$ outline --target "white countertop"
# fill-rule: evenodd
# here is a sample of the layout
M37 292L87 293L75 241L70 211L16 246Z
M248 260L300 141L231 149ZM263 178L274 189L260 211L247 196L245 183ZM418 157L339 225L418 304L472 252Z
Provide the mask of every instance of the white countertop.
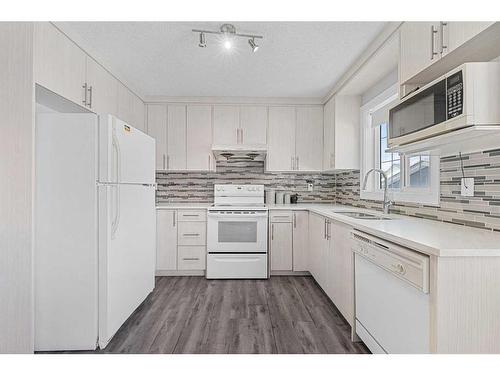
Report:
M464 226L436 221L400 215L389 215L393 220L368 220L352 218L332 211L359 211L370 212L381 215L376 211L361 209L345 205L305 203L301 204L279 205L268 205L269 210L306 210L352 226L359 230L429 255L444 256L500 256L500 233ZM166 203L157 205L157 209L208 208L211 203Z

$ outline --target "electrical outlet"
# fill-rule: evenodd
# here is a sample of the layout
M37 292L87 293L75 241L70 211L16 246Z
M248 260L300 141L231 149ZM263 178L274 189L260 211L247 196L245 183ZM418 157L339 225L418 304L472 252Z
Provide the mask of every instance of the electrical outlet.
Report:
M309 183L308 182L307 187L308 192L312 192L313 190L313 183Z
M461 181L461 195L464 196L474 196L474 178L462 178Z

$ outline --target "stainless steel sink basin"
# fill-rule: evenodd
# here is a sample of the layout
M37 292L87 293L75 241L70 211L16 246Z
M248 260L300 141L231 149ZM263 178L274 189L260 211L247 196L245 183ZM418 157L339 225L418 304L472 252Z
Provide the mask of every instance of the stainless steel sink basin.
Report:
M391 218L390 217L373 214L369 213L354 211L332 211L335 213L351 217L356 219L373 220L391 220Z

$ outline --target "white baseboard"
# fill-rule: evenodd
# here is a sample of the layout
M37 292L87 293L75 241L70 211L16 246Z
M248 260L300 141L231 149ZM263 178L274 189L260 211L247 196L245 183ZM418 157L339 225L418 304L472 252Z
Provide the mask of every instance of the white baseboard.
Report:
M272 276L308 276L311 274L307 271L271 271L270 274Z

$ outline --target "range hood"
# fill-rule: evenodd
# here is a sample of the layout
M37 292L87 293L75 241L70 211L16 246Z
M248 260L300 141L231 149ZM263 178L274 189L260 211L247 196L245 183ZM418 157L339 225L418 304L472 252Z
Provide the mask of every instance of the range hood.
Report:
M264 161L266 157L267 153L267 145L215 145L211 148L216 161L223 160L223 161L237 159L241 160L242 159L254 161Z

